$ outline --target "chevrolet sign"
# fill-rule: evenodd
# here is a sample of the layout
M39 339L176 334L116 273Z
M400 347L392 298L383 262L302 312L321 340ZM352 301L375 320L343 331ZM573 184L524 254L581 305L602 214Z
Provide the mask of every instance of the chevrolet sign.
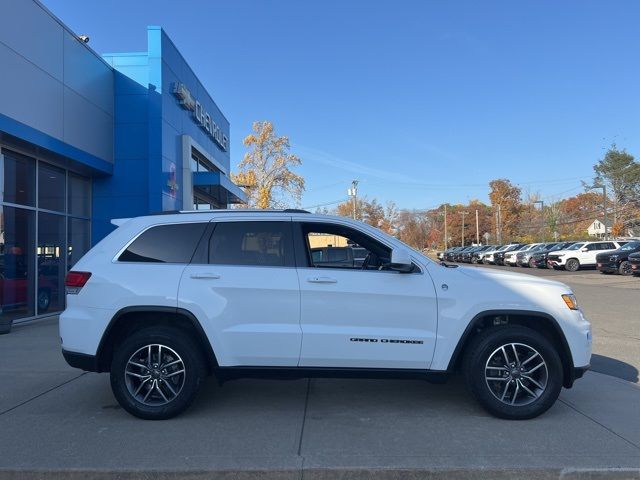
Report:
M183 83L175 82L173 86L173 95L179 100L179 104L185 109L193 112L193 119L212 139L222 150L228 151L228 137L223 133L219 127L198 101L193 97L191 93Z

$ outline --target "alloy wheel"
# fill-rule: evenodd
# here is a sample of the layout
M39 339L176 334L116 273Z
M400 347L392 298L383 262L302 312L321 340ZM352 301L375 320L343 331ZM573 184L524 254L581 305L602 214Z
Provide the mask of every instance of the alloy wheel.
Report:
M532 347L522 343L509 343L499 347L492 352L485 365L485 379L487 386L496 399L508 405L515 406L524 406L536 401L546 390L549 374L546 362L539 352Z
M149 344L137 350L129 359L125 368L125 383L130 394L137 401L145 405L154 407L166 405L175 399L180 393L185 383L186 374L185 365L182 359L175 350L160 344Z

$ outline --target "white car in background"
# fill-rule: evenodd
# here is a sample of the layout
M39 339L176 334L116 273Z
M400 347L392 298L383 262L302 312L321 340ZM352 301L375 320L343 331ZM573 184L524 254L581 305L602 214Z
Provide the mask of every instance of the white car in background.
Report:
M554 251L549 254L547 260L548 267L558 269L563 268L568 271L574 272L585 266L595 266L597 262L596 259L597 254L615 250L620 248L621 244L615 241L597 241L595 242L579 242L572 245L564 250Z
M505 254L504 259L504 264L510 266L515 267L517 262L517 256L518 254L532 250L542 244L540 243L533 243L525 246L517 250L511 251Z

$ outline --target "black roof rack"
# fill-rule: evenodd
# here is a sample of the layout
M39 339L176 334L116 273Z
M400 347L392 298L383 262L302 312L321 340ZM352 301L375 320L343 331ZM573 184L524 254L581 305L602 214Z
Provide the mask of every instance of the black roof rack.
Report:
M303 209L281 209L283 210L275 209L211 209L207 210L175 210L154 212L149 215L163 215L184 214L201 213L224 212L248 212L252 213L271 212L294 213L303 213L308 214L312 213Z

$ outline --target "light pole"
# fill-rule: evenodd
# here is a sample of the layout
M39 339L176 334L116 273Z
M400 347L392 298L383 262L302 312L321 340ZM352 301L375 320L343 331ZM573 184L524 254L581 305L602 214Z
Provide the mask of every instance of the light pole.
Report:
M444 242L445 250L447 250L448 244L447 225L447 204L445 204L444 207Z
M475 210L476 228L476 243L479 244L480 244L479 235L479 224L478 209Z
M590 190L602 188L603 192L603 199L604 221L604 236L605 240L608 239L607 222L607 200L606 185L602 183L598 182L591 186L585 187Z
M350 189L348 189L348 196L352 198L352 215L354 220L356 219L356 215L357 195L357 186L359 182L358 180L352 180L352 185Z
M463 211L461 212L460 212L462 216L462 220L461 231L462 231L461 236L461 246L464 247L464 231L465 227L464 218L468 213L469 212Z
M544 202L543 200L533 201L533 205L538 204L542 205L541 206L540 209L542 216L543 224L544 226ZM547 232L543 233L543 241L547 240L546 239L546 233Z

